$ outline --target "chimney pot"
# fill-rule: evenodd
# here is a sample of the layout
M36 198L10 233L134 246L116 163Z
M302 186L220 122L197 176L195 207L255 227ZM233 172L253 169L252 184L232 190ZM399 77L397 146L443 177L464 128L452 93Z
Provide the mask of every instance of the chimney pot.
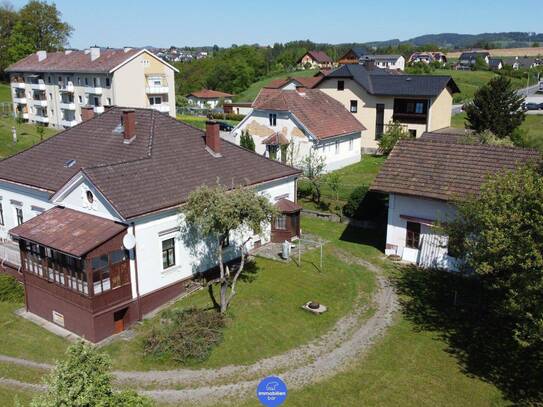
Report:
M91 106L87 105L81 107L81 118L83 122L93 118L95 113L94 112L94 108Z
M219 157L221 153L221 146L220 133L219 122L212 120L206 121L205 143L207 148L209 149L211 153Z
M124 130L123 133L124 143L129 144L136 136L136 130L135 109L124 109L122 112L122 122Z
M47 57L47 51L43 50L39 50L41 51L37 51L38 61L40 62L46 59Z

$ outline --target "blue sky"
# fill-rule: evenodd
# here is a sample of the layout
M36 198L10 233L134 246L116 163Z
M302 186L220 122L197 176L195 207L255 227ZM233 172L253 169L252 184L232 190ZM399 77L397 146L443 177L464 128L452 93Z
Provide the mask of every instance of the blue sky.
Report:
M348 0L336 1L326 0L274 0L265 2L259 0L193 1L95 0L88 2L76 0L56 0L57 5L64 17L75 29L69 45L78 48L84 48L94 44L116 47L126 46L213 45L228 46L232 44L252 43L269 44L299 39L308 39L318 42L338 43L347 42L363 42L396 38L404 40L423 34L448 32L471 33L509 31L542 31L541 15L543 3L539 0L518 0L514 2L498 0L458 0L454 1L434 0L397 1L393 0L362 1ZM10 0L18 8L25 4L26 0Z

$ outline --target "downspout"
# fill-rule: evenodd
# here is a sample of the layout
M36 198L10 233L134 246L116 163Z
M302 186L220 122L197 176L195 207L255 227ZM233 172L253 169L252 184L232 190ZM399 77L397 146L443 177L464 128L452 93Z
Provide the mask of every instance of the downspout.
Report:
M137 297L138 313L138 320L140 321L142 320L141 301L139 289L138 265L137 260L137 251L135 246L133 250L134 256L135 273L136 283L136 293ZM132 223L133 234L135 238L136 237L135 224L133 221Z

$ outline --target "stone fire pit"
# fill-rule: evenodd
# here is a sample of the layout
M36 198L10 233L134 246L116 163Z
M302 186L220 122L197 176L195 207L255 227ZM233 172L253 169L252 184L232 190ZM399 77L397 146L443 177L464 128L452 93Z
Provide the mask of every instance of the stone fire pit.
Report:
M327 311L327 307L323 305L313 301L309 301L303 305L302 308L315 314L319 315Z

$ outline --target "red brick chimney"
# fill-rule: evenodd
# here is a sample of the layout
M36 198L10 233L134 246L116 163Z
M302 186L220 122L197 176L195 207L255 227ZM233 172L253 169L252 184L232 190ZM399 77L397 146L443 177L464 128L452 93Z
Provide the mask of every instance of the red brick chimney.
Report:
M136 126L135 109L124 109L122 112L122 122L124 130L123 133L124 143L129 144L136 136Z
M206 123L205 144L212 154L217 155L221 155L221 145L219 124L217 121L208 120Z
M93 118L95 114L94 115L94 110L93 106L87 105L85 106L81 106L81 118L83 122Z
M303 96L304 94L305 96L306 88L306 87L302 85L298 85L297 87L296 85L296 90L299 94Z

